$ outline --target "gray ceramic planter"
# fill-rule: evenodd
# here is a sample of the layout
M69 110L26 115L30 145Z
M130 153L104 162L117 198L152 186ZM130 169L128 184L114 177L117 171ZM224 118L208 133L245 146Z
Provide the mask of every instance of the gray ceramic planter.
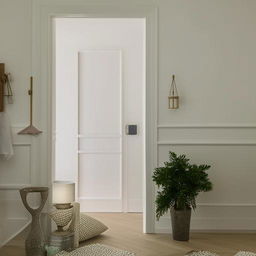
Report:
M173 239L179 241L187 241L189 240L190 226L191 213L191 209L180 210L176 210L173 208L171 208L170 213L171 211L172 230Z

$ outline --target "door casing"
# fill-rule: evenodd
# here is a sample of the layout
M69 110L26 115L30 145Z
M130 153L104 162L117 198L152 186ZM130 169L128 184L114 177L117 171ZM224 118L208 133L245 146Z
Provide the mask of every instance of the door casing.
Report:
M39 123L44 132L41 137L39 142L38 151L40 155L39 171L42 178L41 185L48 185L50 188L53 180L54 156L54 140L55 136L54 131L55 123L54 108L55 90L54 85L55 78L53 72L54 60L52 47L53 43L52 19L56 17L74 17L97 18L145 18L146 22L146 122L145 129L146 137L145 141L146 147L146 166L144 175L143 194L143 231L146 233L155 233L155 208L154 203L155 191L152 179L152 171L157 165L157 91L158 69L157 46L157 7L153 5L136 5L132 3L129 4L110 1L109 4L90 4L85 2L64 0L60 2L55 0L48 1L34 0L32 4L32 50L31 71L38 89L35 95L35 100L40 107L35 108L36 115L40 117ZM49 201L51 204L52 198L50 192Z

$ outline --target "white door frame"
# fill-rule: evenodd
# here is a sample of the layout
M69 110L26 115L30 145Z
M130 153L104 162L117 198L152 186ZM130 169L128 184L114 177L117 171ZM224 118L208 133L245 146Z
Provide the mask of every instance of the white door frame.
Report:
M127 3L122 4L118 1L109 0L108 3L101 3L93 4L86 1L72 0L33 0L32 5L33 18L32 27L32 73L35 79L36 89L35 100L36 104L35 109L35 113L39 120L38 123L43 130L43 134L40 138L39 152L40 156L39 169L40 173L44 175L43 183L51 188L53 177L53 148L54 132L53 130L55 117L53 115L54 111L53 100L55 98L53 84L54 79L52 71L53 61L52 47L53 43L52 18L57 17L76 17L99 18L146 18L146 129L145 133L146 139L145 143L146 145L146 166L144 175L143 194L143 231L146 233L155 233L155 227L154 186L152 180L152 172L157 162L157 75L158 71L157 44L158 39L157 28L157 7L152 5L145 4ZM51 203L51 194L49 200Z

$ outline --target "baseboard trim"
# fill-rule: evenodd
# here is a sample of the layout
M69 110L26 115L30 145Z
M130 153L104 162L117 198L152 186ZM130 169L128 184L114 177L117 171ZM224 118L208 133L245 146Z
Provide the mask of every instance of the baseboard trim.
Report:
M7 239L0 243L0 247L3 247L5 245L19 234L24 230L31 224L31 220L27 220L29 221L17 231Z
M228 233L232 234L239 233L250 234L254 234L256 233L256 229L252 230L243 230L237 229L239 230L233 229L229 230L223 229L191 229L191 233L224 233ZM156 228L155 231L155 233L160 234L170 234L171 236L172 232L171 229Z
M200 233L204 232L213 233L256 233L256 218L247 218L249 217L241 218L230 218L210 217L201 217L197 218L191 218L191 232L195 232ZM171 226L171 220L167 217L163 217L160 221L155 223L155 233L161 233L170 234L172 233Z

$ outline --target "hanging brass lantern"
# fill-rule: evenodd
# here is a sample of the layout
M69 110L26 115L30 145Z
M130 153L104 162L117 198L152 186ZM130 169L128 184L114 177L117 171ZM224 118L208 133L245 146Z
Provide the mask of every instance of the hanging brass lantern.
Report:
M175 79L175 75L172 76L172 81L171 85L168 99L169 103L169 109L178 109L179 107L179 98L177 89Z

